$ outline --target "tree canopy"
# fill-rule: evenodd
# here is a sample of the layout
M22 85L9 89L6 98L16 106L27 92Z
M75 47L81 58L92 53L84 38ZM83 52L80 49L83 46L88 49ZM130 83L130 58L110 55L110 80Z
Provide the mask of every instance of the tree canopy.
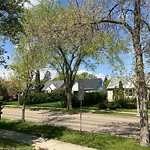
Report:
M39 5L30 10L29 14L30 18L28 22L30 30L32 33L31 37L36 43L37 51L43 52L47 54L46 56L47 64L53 69L57 70L59 74L63 75L64 80L66 85L66 90L68 102L68 108L72 108L71 97L71 92L74 81L76 77L77 72L81 64L85 65L85 67L89 67L92 69L96 68L97 64L101 63L106 62L117 65L117 62L121 62L118 56L119 52L126 49L124 45L124 41L116 41L115 36L113 36L113 33L109 34L103 32L99 26L99 31L95 29L95 26L79 26L75 24L79 23L78 24L86 22L92 19L88 12L86 10L82 9L79 10L75 5L69 5L68 7L64 7L57 3L53 3L49 1L42 1Z
M3 43L6 38L9 38L12 42L16 43L18 40L18 34L23 31L22 25L21 24L22 16L24 9L24 3L28 1L29 0L17 0L19 1L13 0L0 0L0 42ZM2 46L0 46L0 65L4 65L6 61L4 60L6 59L4 55L5 55L6 51L4 50Z

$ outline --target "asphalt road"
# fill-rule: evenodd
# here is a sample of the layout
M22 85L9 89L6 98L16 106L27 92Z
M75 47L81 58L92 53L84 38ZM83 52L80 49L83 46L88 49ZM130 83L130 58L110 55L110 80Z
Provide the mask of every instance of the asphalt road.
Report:
M82 118L82 130L85 131L101 133L109 134L132 138L139 139L139 119L138 117L134 117L107 115L99 114L87 113L83 113ZM66 127L74 129L76 130L80 130L80 114L67 114L59 112L52 112L40 110L41 111L34 111L26 110L26 120L31 121L40 122L48 124L63 126L68 126ZM2 118L17 119L21 119L21 109L15 108L5 108L1 111L3 111Z

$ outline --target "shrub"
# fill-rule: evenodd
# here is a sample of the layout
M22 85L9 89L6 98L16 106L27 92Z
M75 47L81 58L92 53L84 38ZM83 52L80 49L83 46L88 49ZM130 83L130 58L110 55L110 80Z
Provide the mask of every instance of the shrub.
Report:
M0 101L3 101L3 96L0 96Z
M0 84L0 96L2 96L4 101L8 101L9 99L8 91L6 87L2 84Z
M98 109L106 109L107 107L107 102L105 101L106 102L101 103L103 102L99 102L98 105Z
M87 106L100 103L101 104L105 102L106 100L106 93L102 92L94 92L90 93L85 93L84 95L84 99L82 104L84 105L82 106ZM80 105L80 101L78 99L78 93L75 93L73 96L72 100L73 106L74 107L79 107Z
M112 109L122 108L129 109L135 109L136 107L136 99L126 98L122 98L120 99L115 101L109 102L107 102L106 106L107 104L107 108Z
M56 90L58 91L54 91L50 93L33 93L28 95L26 102L27 105L32 104L45 103L50 102L54 102L61 101L62 105L62 107L66 107L67 105L67 98L64 90ZM85 93L83 102L83 106L89 106L87 105L97 104L101 105L101 109L103 109L107 106L104 104L106 100L106 93L100 92L94 92L92 93ZM73 94L72 99L72 103L73 107L79 107L80 105L80 101L78 99L78 93L74 93L76 94ZM19 99L19 104L22 105L23 100L24 96L20 96Z
M124 99L120 99L118 100L118 104L119 104L121 108L132 109L136 108L136 99L126 98L122 98Z
M64 98L66 101L66 98L64 90L60 90L58 91L54 91L50 93L33 93L28 95L26 102L26 104L35 104L44 103L51 102L64 101ZM20 96L19 100L19 104L22 105L23 100L24 96Z
M116 101L108 102L107 100L106 105L108 109L110 109L114 110L118 108L120 108L120 107L117 102L116 104Z

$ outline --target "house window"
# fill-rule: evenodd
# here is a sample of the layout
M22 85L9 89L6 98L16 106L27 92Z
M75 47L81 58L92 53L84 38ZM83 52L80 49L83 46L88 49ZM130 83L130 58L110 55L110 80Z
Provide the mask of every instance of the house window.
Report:
M131 89L127 89L126 92L126 96L133 96L133 90Z

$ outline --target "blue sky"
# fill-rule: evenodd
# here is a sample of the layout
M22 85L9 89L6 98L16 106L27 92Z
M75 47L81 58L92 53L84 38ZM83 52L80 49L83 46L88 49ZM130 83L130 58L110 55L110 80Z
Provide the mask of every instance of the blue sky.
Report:
M79 69L79 73L81 73L85 71L87 71L96 75L99 77L105 78L103 77L106 75L112 75L114 74L113 69L109 64L105 64L97 66L97 69L94 71L85 69L82 65ZM123 72L125 73L129 73L131 70L131 65L133 61L133 54L129 53L131 54L122 54L121 56L124 62L124 64L126 69L127 70ZM8 53L9 57L10 56L13 54L14 50L13 51L14 46L12 45L10 41L7 41L5 45L5 48ZM4 74L7 78L8 74L8 71L6 70L2 67L0 67L0 76L4 77ZM36 0L31 0L31 3L34 5L38 4L38 1ZM52 71L52 75L53 77L56 76L56 71ZM66 5L67 0L62 0L62 4L65 5ZM10 60L7 62L9 63L12 61ZM28 4L26 4L26 7L28 7Z
M109 64L105 63L107 64L102 64L96 67L98 68L94 70L96 71L88 70L83 66L80 66L78 73L81 73L85 71L89 72L93 74L97 75L97 77L102 77L103 79L105 75L115 75L113 74L117 72L113 72L113 66L112 68ZM131 65L133 61L133 55L131 54L122 54L121 56L124 62L125 67L128 73L131 71ZM12 55L14 52L14 46L10 41L6 41L5 47L4 47L7 52L7 55L11 56L10 57L10 58L12 57ZM9 74L8 70L1 66L0 68L0 72L1 72L0 76L3 77L5 76L6 78L10 75ZM52 73L53 78L55 75L56 77L56 71L52 70L54 71L51 71ZM11 63L11 60L12 59L8 60L7 61L8 64ZM45 70L46 69L42 70L42 73L45 73L47 69ZM118 73L120 72L118 71L117 71ZM124 71L125 73L127 72L125 71Z

